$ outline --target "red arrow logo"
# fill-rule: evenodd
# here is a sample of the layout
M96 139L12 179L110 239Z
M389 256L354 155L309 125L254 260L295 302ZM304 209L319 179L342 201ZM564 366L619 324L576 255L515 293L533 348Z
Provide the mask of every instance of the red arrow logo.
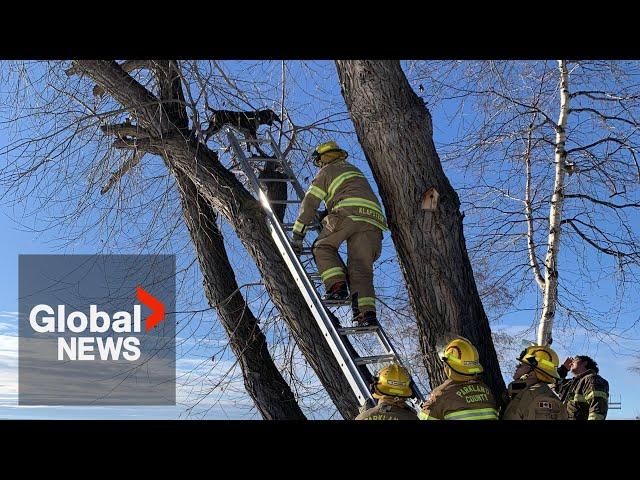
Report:
M151 330L155 326L164 320L165 314L165 307L162 302L150 294L138 285L137 288L137 297L140 302L152 310L152 314L145 319L145 327L147 331Z

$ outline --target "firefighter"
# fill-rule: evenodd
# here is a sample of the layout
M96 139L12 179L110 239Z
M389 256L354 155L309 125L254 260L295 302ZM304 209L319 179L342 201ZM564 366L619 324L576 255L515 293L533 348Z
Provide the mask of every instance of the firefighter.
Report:
M334 140L319 145L312 154L313 164L320 168L305 196L293 228L292 248L297 254L301 253L303 239L307 228L314 220L319 205L323 200L327 208L327 215L322 219L323 228L313 246L313 255L326 290L325 300L347 300L351 289L353 320L361 326L377 324L373 278L373 264L381 255L383 231L388 230L385 217L379 202L362 172L346 160L348 153L340 148ZM347 244L347 272L338 253L338 248L345 240Z
M609 383L599 375L599 369L596 362L591 358L585 355L580 355L575 357L569 357L557 370L560 378L556 383L556 391L559 395L561 400L566 404L570 420L605 420L608 410ZM570 379L566 379L569 369L574 376Z
M489 388L477 376L484 370L479 361L478 351L470 341L460 336L452 340L444 349L440 359L445 363L445 372L448 378L445 382L433 390L429 398L423 403L419 417L423 420L498 420L498 413L495 400Z
M559 363L558 355L549 347L533 345L523 350L517 360L520 362L514 373L514 381L508 385L509 401L502 415L503 420L564 420L568 418L566 407L548 384L553 384L559 376L556 370Z
M414 410L406 403L406 399L413 397L414 395L411 385L411 378L406 369L395 363L392 364L381 369L375 377L371 387L371 392L374 398L378 399L378 404L374 407L367 410L359 414L355 420L419 420Z

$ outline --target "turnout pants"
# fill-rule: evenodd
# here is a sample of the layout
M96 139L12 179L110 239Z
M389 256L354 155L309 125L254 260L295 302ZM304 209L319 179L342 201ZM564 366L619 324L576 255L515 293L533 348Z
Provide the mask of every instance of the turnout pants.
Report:
M373 263L380 257L382 246L382 231L375 226L365 222L354 221L347 217L336 214L329 214L323 221L323 228L313 246L313 252L317 267L326 290L330 289L337 281L346 281L346 273L338 253L339 246L346 240L348 258L347 265L350 291L353 298L357 298L358 309L362 312L375 311L375 294L373 284Z

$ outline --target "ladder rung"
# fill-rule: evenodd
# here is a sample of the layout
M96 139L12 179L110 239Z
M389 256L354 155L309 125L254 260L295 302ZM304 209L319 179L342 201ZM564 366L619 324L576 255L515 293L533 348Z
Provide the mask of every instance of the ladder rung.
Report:
M357 365L362 365L366 364L377 363L394 360L396 355L391 354L382 355L365 357L359 357L354 359L354 363Z
M291 182L294 180L290 178L258 178L258 181L263 182Z
M250 143L259 144L266 143L270 143L270 140L265 138L254 138L256 139L250 138L245 138L239 139L238 138L238 142L243 143Z
M351 299L347 299L343 300L322 300L323 304L326 306L351 306Z
M346 327L337 329L340 335L354 335L370 333L376 332L380 328L376 325L372 326L358 327Z
M247 161L251 161L256 162L260 161L260 162L264 161L281 163L281 160L278 158L258 157L247 157Z
M270 200L269 203L274 204L298 204L302 202L299 200Z

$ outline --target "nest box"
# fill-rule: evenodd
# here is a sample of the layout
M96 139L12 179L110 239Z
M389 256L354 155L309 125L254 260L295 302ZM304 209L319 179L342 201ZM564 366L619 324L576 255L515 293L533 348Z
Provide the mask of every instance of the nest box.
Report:
M428 211L432 212L436 210L438 202L439 194L435 188L430 188L423 194L422 201L422 209Z

